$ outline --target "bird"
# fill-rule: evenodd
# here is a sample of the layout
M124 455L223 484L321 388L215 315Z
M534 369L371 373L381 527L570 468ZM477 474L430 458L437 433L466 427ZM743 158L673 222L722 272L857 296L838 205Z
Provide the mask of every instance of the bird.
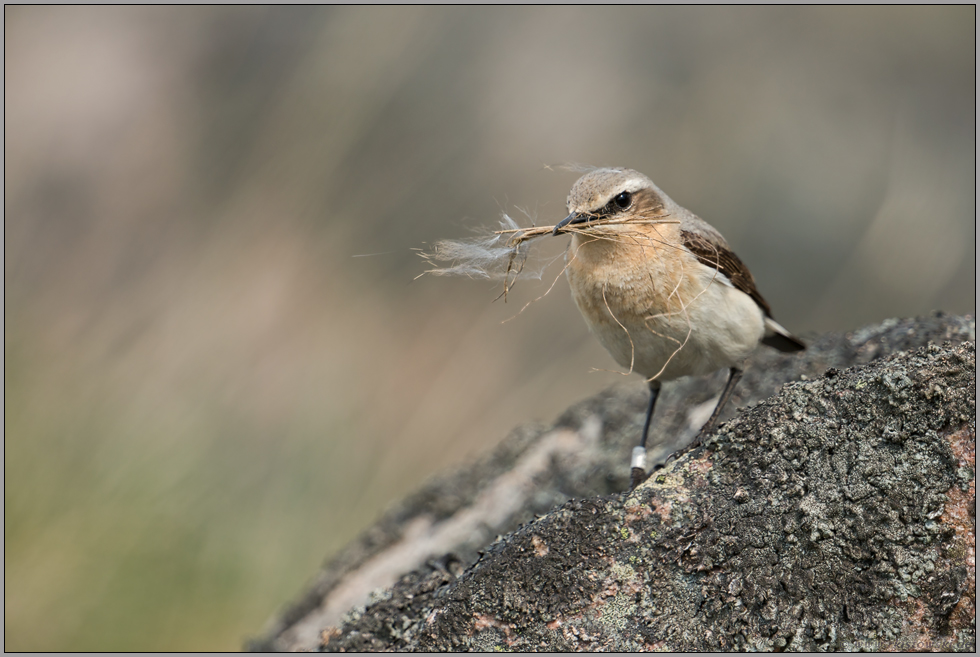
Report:
M758 290L753 276L718 230L671 199L644 174L628 168L597 168L583 175L572 187L567 199L567 216L553 227L553 236L571 233L565 272L574 301L593 334L619 365L646 378L650 395L640 443L633 451L631 463L631 491L646 479L646 443L661 383L685 376L705 375L727 367L729 375L716 407L690 447L698 446L712 429L742 375L743 361L760 343L787 353L802 351L807 345L773 319L770 307Z

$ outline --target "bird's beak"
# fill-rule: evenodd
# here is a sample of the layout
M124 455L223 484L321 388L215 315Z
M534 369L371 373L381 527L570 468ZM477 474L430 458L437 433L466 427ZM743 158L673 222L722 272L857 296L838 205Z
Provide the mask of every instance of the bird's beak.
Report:
M553 236L562 233L561 229L567 225L587 222L589 218L588 215L582 215L575 213L571 213L556 225L553 231Z

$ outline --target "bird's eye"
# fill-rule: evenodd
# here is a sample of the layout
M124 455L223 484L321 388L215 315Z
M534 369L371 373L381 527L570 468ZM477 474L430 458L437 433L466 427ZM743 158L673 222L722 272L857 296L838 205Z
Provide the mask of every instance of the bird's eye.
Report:
M622 192L614 198L614 202L617 208L624 210L630 207L632 203L632 194L628 192Z

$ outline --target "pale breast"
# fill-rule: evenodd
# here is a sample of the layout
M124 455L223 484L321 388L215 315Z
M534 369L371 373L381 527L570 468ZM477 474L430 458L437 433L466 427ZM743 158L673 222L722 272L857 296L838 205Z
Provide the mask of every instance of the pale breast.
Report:
M593 333L619 364L646 377L667 380L687 375L703 374L736 364L755 348L763 334L763 313L751 298L730 286L725 279L679 248L673 234L674 226L657 226L643 239L637 239L635 229L631 239L595 239L588 236L574 235L567 257L567 275L574 300Z

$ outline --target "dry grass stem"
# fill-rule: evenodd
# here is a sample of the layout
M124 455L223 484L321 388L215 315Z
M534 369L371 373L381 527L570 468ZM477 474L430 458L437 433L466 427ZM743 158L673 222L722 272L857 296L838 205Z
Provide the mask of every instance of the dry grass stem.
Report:
M488 231L468 240L443 240L436 243L432 251L419 253L433 267L423 272L435 275L458 275L503 281L503 290L497 298L506 298L521 274L540 279L544 266L527 271L528 243L536 239L553 235L556 226L542 226L520 227L505 213L499 230ZM660 262L661 274L665 277L669 274L660 253L660 248L682 248L663 239L654 238L647 232L632 232L627 229L631 225L677 224L678 220L659 218L626 220L617 217L592 220L586 224L562 226L558 234L578 234L597 240L607 240L653 250L653 257ZM688 344L692 331L687 305L680 301L678 290L681 282L679 278L667 298L668 305L675 299L679 307L644 317L647 330L678 345L658 373L648 378L648 382L659 378L677 354ZM661 333L649 325L650 320L682 315L688 323L688 330L683 340ZM525 304L516 314L504 322L516 318L529 306L549 294L577 255L571 252L564 266L543 294ZM633 370L635 357L633 340L629 330L611 311L603 288L602 295L608 311L615 321L626 332L631 344L631 363L628 372L616 372L628 376ZM447 266L436 266L437 262L451 263ZM695 302L706 289L695 295Z
M520 276L540 279L544 267L527 269L528 243L535 239L553 235L556 226L541 226L521 227L505 213L501 220L499 230L489 231L485 229L475 237L462 240L441 240L435 243L431 251L419 253L421 257L432 267L421 273L443 276L463 276L503 281L503 290L497 298L506 298ZM640 237L650 242L649 236L634 235L623 231L623 226L631 224L647 225L677 223L677 220L656 218L628 221L618 217L591 220L587 225L566 225L559 230L559 234L581 234L600 239L607 239L624 243L637 244Z
M632 373L635 362L635 346L629 331L615 315L609 305L605 293L606 287L604 284L601 289L603 301L607 311L614 320L625 332L630 342L631 350L631 358L628 372L620 373L624 375L628 375Z
M432 251L419 253L433 267L423 272L435 275L459 275L503 281L503 289L497 299L503 297L506 303L507 296L521 275L540 279L544 268L554 260L549 261L535 269L527 270L528 243L539 238L554 235L556 226L540 226L520 227L506 214L502 217L500 230L485 230L479 235L468 240L445 240L437 242ZM678 220L655 217L629 220L615 217L591 220L586 224L565 225L559 230L559 234L579 234L595 240L606 240L652 250L654 259L659 262L662 278L670 277L660 250L666 248L683 248L662 238L652 237L648 231L629 232L628 225L677 224ZM660 370L646 381L652 381L661 376L673 359L688 344L693 329L688 312L688 304L683 303L678 296L681 276L667 297L668 310L643 317L647 330L677 345ZM687 322L688 330L683 340L661 333L650 325L650 321L681 315ZM574 252L568 254L565 265L543 294L528 302L513 316L503 322L508 322L523 313L526 308L548 295L576 256ZM633 372L636 347L629 331L611 311L603 288L602 296L608 312L626 333L631 345L631 361L628 372L617 371L625 376ZM692 304L705 292L706 288L695 295ZM671 301L676 301L678 308L669 308ZM437 262L451 263L447 266L435 266Z

